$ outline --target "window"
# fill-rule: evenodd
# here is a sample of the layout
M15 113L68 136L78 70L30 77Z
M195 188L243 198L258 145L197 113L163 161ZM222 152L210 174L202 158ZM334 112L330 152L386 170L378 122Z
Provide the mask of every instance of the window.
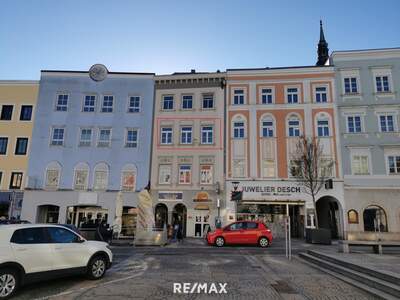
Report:
M168 145L168 144L172 144L172 136L173 132L172 128L168 127L165 127L161 128L161 144Z
M28 142L28 138L17 138L15 151L15 155L26 155L27 151Z
M358 214L356 210L352 209L348 211L348 223L351 224L358 224L359 222L358 218Z
M113 106L114 96L108 95L107 96L103 96L103 100L101 112L105 113L109 113L113 112Z
M347 117L348 133L358 133L362 132L361 121L361 116L349 116Z
M170 184L171 182L172 170L172 166L170 165L159 165L159 184Z
M244 122L234 122L233 127L233 137L237 139L244 138L245 136L245 129Z
M56 111L67 111L68 104L68 100L69 96L68 94L59 94L57 95L56 106Z
M266 118L262 120L262 137L273 137L274 135L274 123L272 119L270 118Z
M390 92L389 81L388 76L377 76L375 77L376 85L376 90L378 93L381 92Z
M163 104L162 106L163 110L173 110L174 108L174 97L170 95L166 95L168 96L163 96Z
M290 160L289 163L289 175L290 177L294 177L301 176L302 172L303 162L298 160Z
M287 88L287 103L293 104L294 103L298 103L298 88Z
M205 109L213 109L214 107L214 96L211 94L204 94L202 100L202 108Z
M22 244L45 244L50 242L48 236L46 229L47 228L41 227L37 227L35 228L18 229L13 233L12 237L10 241L11 243Z
M317 128L318 136L321 137L325 137L329 136L329 121L327 120L317 120Z
M135 166L131 164L127 164L122 170L122 190L124 191L128 191L132 192L135 191L136 185L136 174L137 174Z
M229 230L232 231L240 230L245 229L245 227L244 222L240 222L236 223L233 223L233 224L229 226Z
M2 182L3 172L0 171L0 186Z
M48 227L47 229L52 243L72 243L76 242L80 239L78 235L75 234L69 230L63 228L55 227Z
M200 184L204 184L206 185L213 184L213 166L211 165L201 165L200 168Z
M400 155L396 156L393 155L389 156L388 157L388 162L389 174L392 175L400 175Z
M130 113L136 113L140 112L141 103L141 98L138 96L132 96L129 98L129 102L128 111Z
M325 87L316 87L315 91L316 101L318 103L322 103L327 102L327 88Z
M84 147L91 146L92 138L92 129L88 128L82 128L80 131L80 137L79 146Z
M235 89L234 91L234 95L233 104L236 105L243 105L244 103L244 90L242 89Z
M11 177L9 188L12 189L20 189L22 185L23 173L21 172L12 172Z
M94 95L86 95L84 99L83 110L83 112L93 112L95 111L96 101L96 96Z
M52 162L47 166L46 170L45 187L47 189L58 189L59 185L60 175L61 167L59 163L57 162Z
M13 105L3 105L2 108L0 118L0 120L11 120L12 118L13 109Z
M292 117L292 118L288 120L288 133L290 137L296 137L300 136L300 122L298 118L296 117Z
M392 115L381 115L379 116L380 124L380 131L383 132L394 132L394 116Z
M7 137L0 137L0 155L6 155L7 151L8 139Z
M261 96L262 104L272 104L273 102L273 93L271 88L263 88L261 91Z
M202 126L201 129L201 144L213 144L213 127L211 126Z
M364 231L381 232L387 232L388 230L386 213L385 212L381 207L375 206L369 206L364 210L363 215Z
M179 184L190 184L191 182L191 166L189 165L180 165L179 168Z
M138 130L136 129L127 129L126 132L126 138L125 147L130 148L137 148L138 146Z
M357 80L357 78L355 77L347 77L345 78L344 79L344 88L345 94L347 94L358 93Z
M369 169L369 156L364 154L353 154L352 159L352 174L355 175L368 175L370 174Z
M21 107L20 116L20 120L23 121L30 121L32 118L32 114L33 106L31 105L22 105Z
M275 177L275 161L272 159L266 159L262 161L262 173L263 177Z
M242 159L234 159L233 162L233 177L237 178L241 178L245 177L246 172L245 171L245 161Z
M86 190L88 186L88 183L89 169L88 165L84 163L80 163L75 167L74 174L74 189L77 190Z
M191 144L192 142L192 127L182 127L181 130L181 144Z
M258 228L258 223L252 222L246 222L246 229L249 230L253 230Z
M59 128L55 127L52 129L51 144L53 146L62 146L64 143L64 128Z
M182 98L182 109L188 109L188 110L193 108L193 96L191 95L183 95Z
M99 133L97 146L100 147L110 147L111 143L111 129L103 128L104 129L99 129Z
M104 163L100 163L96 165L94 169L94 184L93 189L96 190L106 190L108 185L108 166Z

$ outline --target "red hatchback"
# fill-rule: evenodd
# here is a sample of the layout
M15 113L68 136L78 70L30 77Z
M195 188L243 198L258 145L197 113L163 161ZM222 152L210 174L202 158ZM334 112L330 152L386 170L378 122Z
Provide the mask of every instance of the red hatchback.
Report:
M264 223L257 221L237 221L221 229L216 229L215 231L207 233L207 240L208 244L213 245L220 247L224 246L226 244L251 244L258 245L261 247L267 247L271 244L273 239L271 231L266 226Z

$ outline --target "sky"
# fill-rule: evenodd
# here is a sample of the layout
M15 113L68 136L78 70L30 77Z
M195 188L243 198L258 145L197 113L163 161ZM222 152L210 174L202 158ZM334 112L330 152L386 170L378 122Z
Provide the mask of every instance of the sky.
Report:
M187 1L163 0L107 0L0 0L0 80L29 79L37 80L40 76L40 70L88 70L94 63L102 63L112 72L153 72L159 74L189 71L213 71L234 68L268 67L312 65L316 62L316 49L319 37L319 20L323 19L325 34L330 51L341 50L400 47L400 0L363 1L341 0L292 0L266 1L215 0Z

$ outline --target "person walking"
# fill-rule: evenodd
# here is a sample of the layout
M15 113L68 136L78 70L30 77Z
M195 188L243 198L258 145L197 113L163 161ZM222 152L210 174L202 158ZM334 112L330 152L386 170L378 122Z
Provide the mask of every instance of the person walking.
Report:
M179 224L177 235L178 243L182 243L183 241L183 229L182 224Z

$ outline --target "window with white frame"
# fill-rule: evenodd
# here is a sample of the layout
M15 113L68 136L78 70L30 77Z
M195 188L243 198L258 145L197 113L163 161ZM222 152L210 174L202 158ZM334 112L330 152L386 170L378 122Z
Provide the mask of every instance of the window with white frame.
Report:
M135 165L130 164L128 164L124 166L122 170L122 180L121 189L124 191L128 191L132 192L135 191L136 187L136 174L137 174Z
M204 94L202 97L202 109L213 109L214 107L214 95L212 94Z
M354 94L358 93L358 86L357 77L345 77L344 80L344 90L345 94Z
M192 170L191 169L191 165L180 165L179 168L179 184L190 184L191 182L191 174Z
M327 119L318 119L317 122L317 135L320 137L325 137L329 136L329 120Z
M54 161L54 162L49 163L46 168L45 188L46 189L58 189L59 187L60 175L61 171L61 167L59 163Z
M379 117L380 131L383 132L394 132L395 130L395 115L389 114L380 114Z
M193 108L193 95L183 95L182 98L182 109L189 110Z
M264 104L272 104L273 102L273 92L272 88L262 88L261 91L261 103Z
M319 87L315 87L315 101L318 103L324 103L328 101L327 92L327 87L325 86L317 86Z
M192 127L190 126L183 126L185 127L181 127L181 144L192 144Z
M165 95L164 97L163 95L163 99L162 108L164 110L173 110L174 108L174 97L171 95Z
M390 92L389 76L385 75L378 75L380 76L375 76L376 90L377 93L381 93Z
M292 87L291 88L287 88L286 92L287 96L287 103L294 104L294 103L298 103L298 88Z
M52 128L51 139L51 145L54 146L60 146L64 145L64 137L65 129L61 127L54 127Z
M350 133L358 133L362 132L361 116L359 115L355 115L351 116L347 116L347 132Z
M68 94L58 94L57 97L56 101L56 105L55 110L58 111L67 111L68 106L68 102L69 96Z
M245 123L242 121L236 121L234 122L233 123L233 138L238 139L245 138Z
M235 89L234 91L233 100L233 104L236 105L243 105L244 103L244 89Z
M128 112L131 113L136 113L140 112L141 104L141 97L139 96L130 96L129 99Z
M172 171L172 165L170 164L163 164L159 165L159 184L169 184L171 183Z
M272 159L264 159L262 162L262 176L265 177L275 177L275 161Z
M96 190L106 190L108 185L108 177L109 169L106 163L100 163L96 165L94 169L94 182L93 189Z
M125 147L130 148L137 148L138 146L138 130L133 128L127 128L126 131Z
M270 117L266 117L261 120L262 125L262 137L274 137L274 120Z
M288 121L288 136L291 137L296 137L300 136L300 121L298 117L294 116L292 116Z
M350 149L351 161L351 170L353 175L369 175L370 173L370 150L365 148L352 148L354 149Z
M243 178L246 176L245 165L245 160L243 159L234 159L233 162L233 177L236 178Z
M88 186L89 168L87 164L83 163L80 163L75 167L74 172L74 189L77 190L86 190Z
M111 145L111 129L109 128L100 128L99 131L98 138L97 147L110 147Z
M113 108L114 96L110 95L105 95L104 97L103 95L103 100L102 105L101 112L105 113L109 113L113 112Z
M388 167L388 171L389 175L400 175L400 154L396 155L391 155L387 156Z
M201 144L213 144L213 126L202 126L201 129Z
M83 106L83 112L93 112L95 111L96 101L96 96L94 95L85 95Z
M213 165L201 165L200 168L200 184L208 185L213 184Z
M173 131L172 127L162 127L161 130L161 144L165 145L169 145L172 144L172 139Z
M79 146L82 147L86 147L91 146L92 140L92 129L90 128L81 128L80 131L80 135Z

